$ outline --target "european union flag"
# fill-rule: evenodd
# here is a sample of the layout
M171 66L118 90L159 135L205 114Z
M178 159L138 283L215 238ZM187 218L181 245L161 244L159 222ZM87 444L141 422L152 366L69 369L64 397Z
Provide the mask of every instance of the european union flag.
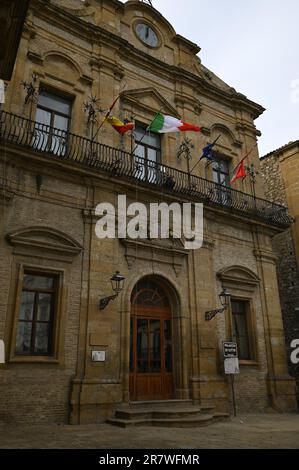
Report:
M216 144L220 138L221 136L220 134L213 143L208 144L203 150L202 157L201 155L200 161L205 158L211 163L216 160L216 158L213 152L213 149Z
M213 144L208 144L203 150L202 156L201 156L200 160L201 160L205 158L212 162L215 158L213 153L213 149L215 145L215 143L211 143Z

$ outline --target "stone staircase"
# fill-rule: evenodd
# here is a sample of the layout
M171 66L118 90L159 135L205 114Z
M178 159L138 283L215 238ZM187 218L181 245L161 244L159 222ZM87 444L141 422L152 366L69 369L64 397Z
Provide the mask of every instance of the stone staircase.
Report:
M215 422L229 418L229 414L223 413L216 413L213 407L201 407L193 405L192 400L166 400L168 401L132 402L117 409L115 413L115 417L106 421L110 424L125 428L132 426L152 426L161 427L190 428L204 426Z

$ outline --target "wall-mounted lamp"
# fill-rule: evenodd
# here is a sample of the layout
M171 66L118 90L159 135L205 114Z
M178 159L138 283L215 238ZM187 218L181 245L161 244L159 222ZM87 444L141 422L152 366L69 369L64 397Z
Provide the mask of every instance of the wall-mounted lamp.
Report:
M219 293L219 297L222 307L222 308L206 312L205 315L205 320L208 321L212 320L216 315L224 312L229 306L231 294L224 288L220 294Z
M100 299L100 303L99 306L100 310L104 310L108 305L109 303L117 298L119 294L123 289L125 280L125 277L121 275L119 271L118 271L110 278L112 289L115 293L113 296L110 296Z

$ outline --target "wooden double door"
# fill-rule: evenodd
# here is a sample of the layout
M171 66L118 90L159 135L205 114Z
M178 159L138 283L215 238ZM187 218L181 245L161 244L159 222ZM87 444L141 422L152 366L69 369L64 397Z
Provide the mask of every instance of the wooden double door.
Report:
M173 382L173 355L172 332L172 320L171 309L167 299L164 293L159 286L155 285L150 281L136 289L135 294L132 299L131 321L130 334L130 401L155 400L164 400L173 398L174 389Z

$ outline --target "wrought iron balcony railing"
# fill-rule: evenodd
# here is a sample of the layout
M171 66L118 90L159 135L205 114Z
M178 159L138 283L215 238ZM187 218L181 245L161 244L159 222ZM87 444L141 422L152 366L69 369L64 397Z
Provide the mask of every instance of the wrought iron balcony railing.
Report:
M0 117L0 138L2 142L16 144L26 147L43 154L48 158L53 158L98 171L105 171L114 176L122 176L137 181L141 184L149 185L160 191L168 191L214 207L220 207L229 212L256 219L271 225L284 228L288 227L292 222L292 218L288 214L287 209L280 205L249 195L237 190L222 186L213 182L187 173L166 165L149 161L121 150L98 143L77 135L54 128L2 111Z

